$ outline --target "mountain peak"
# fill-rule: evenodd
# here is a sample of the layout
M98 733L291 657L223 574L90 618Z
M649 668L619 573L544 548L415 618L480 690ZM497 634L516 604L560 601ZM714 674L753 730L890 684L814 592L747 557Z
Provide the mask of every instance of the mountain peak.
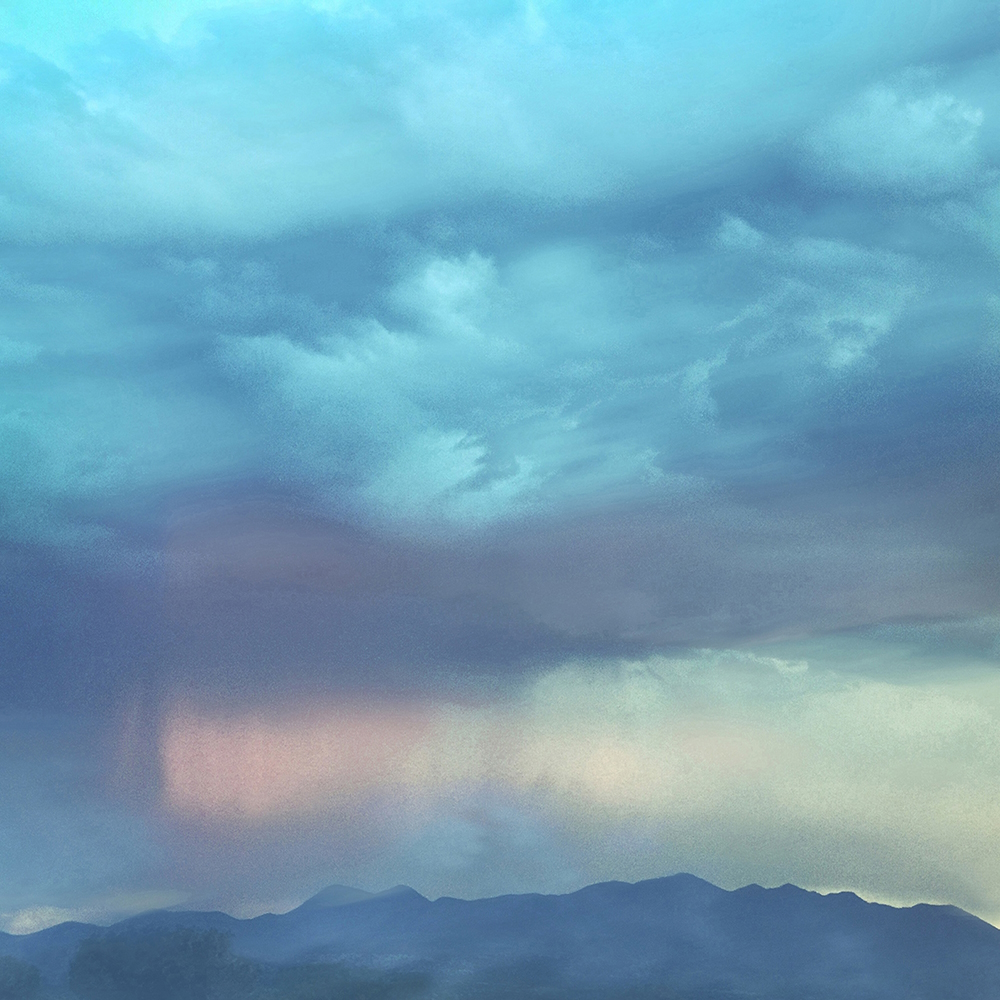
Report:
M298 911L310 912L322 910L327 910L369 901L409 898L416 899L426 899L413 888L403 885L396 885L388 889L375 893L339 884L333 884L323 889L308 899L297 908Z
M424 896L411 887L402 884L398 884L390 888L374 895L370 898L377 899L404 898L427 900Z
M349 886L335 884L326 887L305 901L298 909L303 910L329 909L351 904L373 898L374 894Z
M544 995L560 1000L585 994L600 997L635 995L820 996L832 1000L945 1000L961 983L963 1000L996 1000L1000 995L1000 930L955 908L922 905L904 910L867 902L849 893L823 895L787 884L773 889L753 885L729 891L684 873L635 883L604 882L559 897L535 894L468 901L444 897L431 902L409 886L398 885L377 894L342 885L327 886L292 913L241 921L221 914L160 912L126 922L115 933L139 937L162 928L222 929L231 938L233 953L250 962L288 964L349 963L373 975L405 973L419 967L440 981L456 984L457 996L509 996ZM79 943L98 931L92 926L66 924L15 940L0 936L0 954L13 954L37 966L53 981L63 981Z

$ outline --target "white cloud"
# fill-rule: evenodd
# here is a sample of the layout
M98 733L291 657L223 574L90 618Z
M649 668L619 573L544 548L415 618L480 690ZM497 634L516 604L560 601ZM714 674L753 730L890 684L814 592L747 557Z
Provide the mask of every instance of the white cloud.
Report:
M732 175L735 165L813 124L850 75L869 79L882 62L895 69L901 52L913 60L933 41L918 28L924 14L946 35L958 31L965 2L913 14L913 4L833 3L791 20L776 0L751 9L701 4L695 11L631 3L580 12L567 5L471 5L206 5L176 1L168 5L118 4L86 19L67 5L9 15L6 35L30 47L2 53L0 214L9 237L32 242L70 235L138 240L176 235L260 236L440 205L456 205L489 192L528 199L605 199L653 187L676 194ZM857 160L873 160L873 177L909 177L934 189L970 166L977 112L947 97L906 100L875 91L861 110L831 126L844 170L860 175ZM908 16L882 31L901 9ZM34 54L33 45L60 65Z
M990 178L977 141L984 118L983 111L946 92L880 84L865 92L849 107L813 133L808 145L816 170L832 181L850 187L881 190L917 198L938 198L959 193L984 184Z
M9 934L21 935L30 934L61 923L74 921L107 925L136 914L153 910L179 906L187 900L189 894L175 890L149 890L137 892L118 893L90 900L74 907L38 906L25 908L7 913L0 913L0 928Z
M460 432L421 435L413 439L378 472L360 494L373 508L389 518L426 524L440 519L447 525L468 525L474 527L530 510L541 484L532 474L530 461L514 456L512 469L506 474L490 476L486 464L487 450Z

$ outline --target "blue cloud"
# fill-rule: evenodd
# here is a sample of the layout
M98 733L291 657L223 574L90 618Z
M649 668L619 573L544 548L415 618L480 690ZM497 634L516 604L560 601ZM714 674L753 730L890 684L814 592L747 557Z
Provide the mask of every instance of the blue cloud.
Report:
M757 633L793 620L810 629L857 624L874 573L856 540L905 570L926 557L938 570L872 615L982 614L990 575L983 562L994 478L984 460L996 443L995 234L998 148L990 40L966 5L822 4L792 18L784 7L717 4L681 11L639 4L512 5L274 6L195 11L158 35L136 30L142 10L119 11L119 29L40 56L24 31L1 54L4 243L0 249L0 446L7 471L0 488L0 530L10 545L99 554L122 572L168 573L170 538L189 511L263 503L325 522L331 537L360 531L378 552L428 546L428 565L453 566L455 546L495 550L513 566L527 544L554 553L573 535L589 560L607 559L606 587L558 556L551 587L571 595L556 612L514 572L501 587L470 568L466 590L546 650L576 643L589 613L596 645L701 641L714 630ZM432 586L422 629L449 635L458 660L483 656L481 639L461 641L460 616ZM684 611L676 580L622 553L631 545L684 565L697 604ZM620 552L598 542L614 523L636 525ZM367 623L400 613L390 597L380 611L341 609ZM774 593L747 605L750 565ZM958 576L966 581L951 603L930 594ZM675 549L707 545L700 561Z
M203 830L156 826L156 718L183 698L229 708L362 690L368 698L507 697L571 657L610 677L619 658L781 641L822 680L842 669L884 678L997 660L998 552L1000 112L997 19L977 0L812 3L442 2L243 4L113 2L91 7L14 2L0 10L0 632L2 705L102 719L70 748L14 749L0 784L21 812L0 822L0 843L14 873L0 909L84 905L115 887L161 888L153 826L180 880L233 900L252 882L264 897L330 875L331 831L288 831L239 852ZM440 844L465 861L452 883L471 893L615 873L566 845L544 817L506 800L501 789L412 821L409 835L354 864L374 886L387 866L441 874ZM705 853L712 814L679 853L646 852L636 864L703 863L706 871L761 871L742 818ZM843 831L783 823L813 854L801 870L825 886ZM131 792L112 786L108 730L132 732ZM884 854L858 847L861 879L883 887ZM767 649L747 660L738 697L757 689ZM858 761L873 747L868 721L858 728ZM711 651L689 661L711 682ZM374 842L364 820L347 840ZM528 844L538 867L510 860Z
M60 67L20 47L3 51L4 216L8 230L27 240L66 233L147 239L151 235L219 233L251 237L502 193L533 198L607 199L631 192L681 193L706 181L732 181L748 161L810 128L858 85L877 86L881 78L929 57L936 62L941 44L967 33L966 6L831 4L789 18L781 1L762 7L718 3L683 11L639 4L530 4L343 6L335 14L295 4L196 14L167 41L122 30L67 50ZM834 123L826 131L847 135L851 125ZM920 113L903 100L902 117Z

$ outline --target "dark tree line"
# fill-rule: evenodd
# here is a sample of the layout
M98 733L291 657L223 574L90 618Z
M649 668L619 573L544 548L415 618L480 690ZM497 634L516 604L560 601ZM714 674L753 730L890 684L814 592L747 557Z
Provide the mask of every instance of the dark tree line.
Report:
M82 942L70 966L69 983L71 990L83 1000L233 1000L251 995L253 984L253 967L232 957L227 937L218 931L197 932L189 928L152 934L136 935L111 935L91 938Z
M38 969L27 963L8 956L0 956L0 1000L35 1000L41 996L41 977Z
M354 969L338 964L314 964L281 967L258 965L233 956L227 936L219 932L185 929L136 935L101 935L82 942L69 968L69 987L80 1000L406 1000L424 991L428 980L419 974L393 972L381 973Z

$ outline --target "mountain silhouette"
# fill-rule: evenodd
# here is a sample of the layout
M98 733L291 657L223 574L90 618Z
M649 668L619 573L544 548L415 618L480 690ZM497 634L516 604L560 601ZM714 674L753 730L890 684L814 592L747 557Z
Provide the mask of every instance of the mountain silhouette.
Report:
M824 895L789 885L768 889L753 885L729 892L688 874L637 882L605 882L563 895L524 894L472 900L444 897L431 901L404 885L376 894L332 885L288 913L240 920L221 913L154 911L105 928L70 922L25 936L0 935L0 951L37 965L49 982L61 982L80 941L95 935L139 935L184 927L228 933L234 954L265 965L340 963L353 968L388 970L420 969L431 977L428 997L566 997L801 1000L996 1000L1000 997L1000 930L955 907L922 904L906 908L870 903L849 892Z

